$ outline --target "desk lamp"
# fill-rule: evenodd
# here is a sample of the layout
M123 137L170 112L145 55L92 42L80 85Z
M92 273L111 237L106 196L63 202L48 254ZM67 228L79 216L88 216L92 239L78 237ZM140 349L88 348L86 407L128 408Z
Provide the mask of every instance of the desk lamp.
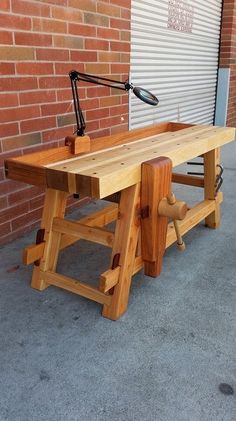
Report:
M123 82L94 75L92 75L72 70L69 74L72 90L74 106L76 118L77 128L76 132L78 136L84 136L84 133L86 126L82 111L80 105L78 91L77 86L77 82L80 80L87 82L114 88L125 91L131 90L139 99L146 103L150 105L156 106L159 102L157 98L151 93L145 89L139 87L135 87L127 81Z

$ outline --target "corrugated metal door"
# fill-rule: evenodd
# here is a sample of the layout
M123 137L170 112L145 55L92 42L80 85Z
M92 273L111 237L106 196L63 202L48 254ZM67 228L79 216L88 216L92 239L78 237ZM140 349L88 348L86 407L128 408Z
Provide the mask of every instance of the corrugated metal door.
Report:
M220 32L222 0L132 0L131 7L131 75L130 79L134 85L143 87L156 94L160 102L158 107L153 107L138 100L134 95L130 95L130 128L148 125L161 121L176 121L208 124L212 124L214 120Z

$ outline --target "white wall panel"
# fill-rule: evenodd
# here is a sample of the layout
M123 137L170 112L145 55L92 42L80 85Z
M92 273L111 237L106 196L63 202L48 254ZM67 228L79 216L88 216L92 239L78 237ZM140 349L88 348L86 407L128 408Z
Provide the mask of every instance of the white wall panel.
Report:
M130 79L134 85L143 87L156 94L160 102L156 108L139 101L134 95L130 95L130 128L153 124L164 120L197 123L213 124L214 119L217 76L222 0L132 0L131 5L131 72ZM179 12L179 7L192 11L190 18L192 24L190 32L180 30L178 24L187 20L178 14L177 24L178 30L168 27L168 21L171 11Z

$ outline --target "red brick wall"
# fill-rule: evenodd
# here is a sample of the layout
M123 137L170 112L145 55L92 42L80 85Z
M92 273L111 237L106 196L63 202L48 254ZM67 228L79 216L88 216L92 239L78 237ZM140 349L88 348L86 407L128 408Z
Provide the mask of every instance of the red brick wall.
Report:
M108 75L115 79L125 80L129 71L130 31L130 0L97 1L93 0L1 0L0 5L0 131L0 243L2 244L15 238L38 225L40 218L44 192L38 188L15 182L5 178L3 164L5 158L63 144L65 136L72 134L75 128L75 120L68 72L73 69L104 76ZM118 90L80 83L80 91L81 103L87 123L86 133L92 137L115 133L128 128L128 97L126 93L121 95Z
M230 126L236 127L236 0L224 0L223 12L222 27L221 39L220 60L220 67L225 68L230 68L231 72L230 80L230 84L229 99L228 108L227 125Z

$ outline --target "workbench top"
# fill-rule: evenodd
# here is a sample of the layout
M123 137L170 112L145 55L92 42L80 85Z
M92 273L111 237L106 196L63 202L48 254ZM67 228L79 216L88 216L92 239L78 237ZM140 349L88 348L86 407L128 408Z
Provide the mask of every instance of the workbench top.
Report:
M139 129L114 136L92 140L91 152L78 155L72 155L61 148L56 149L45 152L41 152L12 159L6 160L6 169L8 177L31 184L41 185L51 188L96 198L102 198L135 184L141 181L141 163L162 156L170 158L174 167L227 143L235 139L235 129L215 126L197 125L193 126L176 123L162 123L151 127Z

